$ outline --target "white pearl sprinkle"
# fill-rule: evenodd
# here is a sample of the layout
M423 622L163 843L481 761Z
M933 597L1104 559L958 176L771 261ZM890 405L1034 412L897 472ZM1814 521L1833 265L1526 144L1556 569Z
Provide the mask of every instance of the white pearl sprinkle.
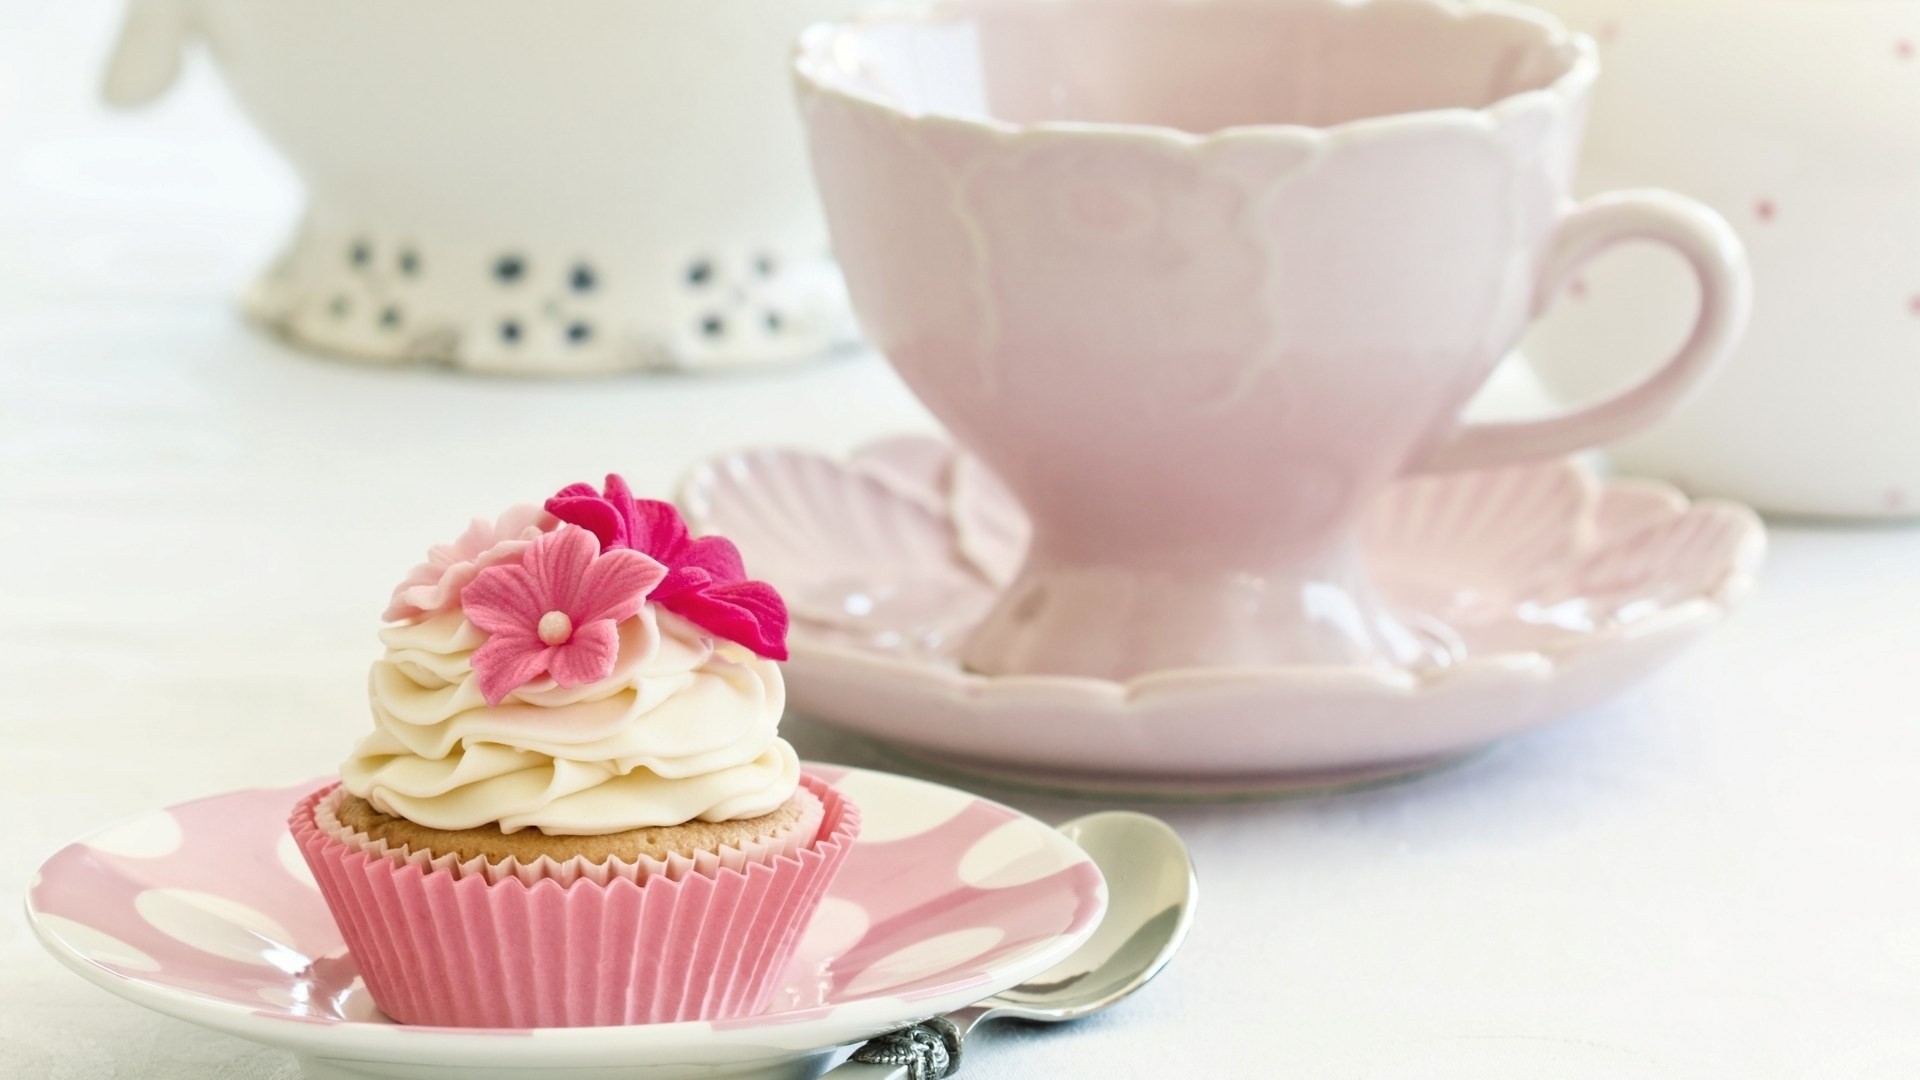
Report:
M546 645L556 647L564 644L572 637L573 625L569 616L564 611L548 611L539 621L537 632L540 639Z

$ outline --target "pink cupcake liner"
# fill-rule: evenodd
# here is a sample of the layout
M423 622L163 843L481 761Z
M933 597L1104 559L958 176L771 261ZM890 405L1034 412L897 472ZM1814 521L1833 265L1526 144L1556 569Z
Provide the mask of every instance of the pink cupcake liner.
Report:
M693 856L671 855L664 859L642 858L632 862L614 859L595 862L581 856L561 861L546 857L527 863L512 857L493 863L480 856L465 861L450 853L438 856L373 837L340 823L337 808L348 793L337 785L322 794L312 813L318 831L345 844L349 849L387 858L394 863L462 876L479 875L496 884L513 877L529 885L550 878L564 885L581 878L603 885L620 876L641 883L656 875L678 880L692 874L715 876L722 870L742 871L752 863L775 863L781 857L796 858L820 833L826 809L820 799L803 787L794 796L803 803L801 816L784 828L748 844L723 846L715 851L696 852Z
M708 872L620 872L601 882L589 876L523 878L518 871L495 876L353 845L319 828L315 810L338 786L317 791L296 805L289 825L378 1007L399 1023L437 1026L510 1028L600 1026L734 1018L760 1011L859 830L859 810L829 784L804 773L800 784L822 803L818 836L792 850Z

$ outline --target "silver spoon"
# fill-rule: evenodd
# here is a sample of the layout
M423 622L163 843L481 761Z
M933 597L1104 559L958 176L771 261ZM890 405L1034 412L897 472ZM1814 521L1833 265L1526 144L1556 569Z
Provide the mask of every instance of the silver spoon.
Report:
M1006 1017L1049 1023L1079 1019L1113 1005L1150 981L1165 967L1188 933L1197 896L1197 884L1186 846L1169 826L1153 817L1129 812L1102 812L1061 824L1059 831L1084 849L1101 871L1109 887L1109 907L1092 937L1067 959L1037 977L976 1004L876 1038L861 1046L848 1061L826 1075L829 1080L941 1080L958 1072L963 1044L977 1024L991 1018Z

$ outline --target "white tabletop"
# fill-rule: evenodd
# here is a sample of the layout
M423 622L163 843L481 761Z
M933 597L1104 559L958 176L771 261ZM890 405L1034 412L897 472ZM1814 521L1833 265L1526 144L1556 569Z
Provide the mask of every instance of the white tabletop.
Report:
M881 362L868 357L775 374L547 384L356 368L294 354L238 322L230 298L288 229L299 200L293 182L202 69L148 115L111 118L90 101L115 2L0 0L0 687L0 887L13 911L34 864L71 836L135 812L241 786L289 783L330 770L368 722L363 687L385 591L431 541L451 537L471 514L613 468L658 493L703 454L759 441L834 448L931 423ZM971 1047L966 1075L981 1077L1223 1076L1507 1080L1724 1076L1871 1080L1920 1077L1920 622L1920 531L1779 527L1761 591L1733 622L1653 683L1455 770L1408 786L1330 798L1242 806L1158 808L1194 846L1204 895L1191 943L1160 982L1109 1015L1060 1031L990 1029ZM149 1013L84 984L42 953L18 915L0 916L0 1078L186 1080L297 1076L290 1058ZM880 750L793 719L785 730L808 757L895 768ZM1086 811L1086 804L1010 797L1051 821Z

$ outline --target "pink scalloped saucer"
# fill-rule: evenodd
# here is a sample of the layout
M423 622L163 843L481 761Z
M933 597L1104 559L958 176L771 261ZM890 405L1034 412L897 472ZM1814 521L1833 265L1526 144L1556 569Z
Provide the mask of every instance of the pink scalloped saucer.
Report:
M799 712L890 742L919 760L1008 782L1071 790L1208 796L1349 786L1425 771L1606 699L1671 659L1721 619L1750 586L1765 550L1764 529L1750 509L1722 502L1690 503L1670 486L1634 481L1604 482L1575 459L1404 480L1379 497L1362 528L1365 556L1379 589L1408 624L1448 646L1450 661L1424 669L1315 667L1169 670L1122 682L1070 677L988 676L964 670L956 657L967 635L1020 564L1027 537L1025 516L995 476L937 439L910 437L874 443L844 462L807 452L765 449L724 456L693 471L681 499L694 528L734 538L756 575L782 589L793 611L789 698Z
M635 1078L813 1076L830 1049L971 1003L1045 971L1082 944L1106 910L1107 888L1092 860L1057 831L1008 807L932 783L863 770L808 765L863 807L863 831L812 922L767 1012L738 1020L592 1028L506 1030L406 1027L378 1013L284 824L291 806L319 784L228 793L128 819L70 844L42 865L29 889L26 914L41 940L58 959L94 984L156 1011L296 1053L309 1078L527 1076L550 1074Z

